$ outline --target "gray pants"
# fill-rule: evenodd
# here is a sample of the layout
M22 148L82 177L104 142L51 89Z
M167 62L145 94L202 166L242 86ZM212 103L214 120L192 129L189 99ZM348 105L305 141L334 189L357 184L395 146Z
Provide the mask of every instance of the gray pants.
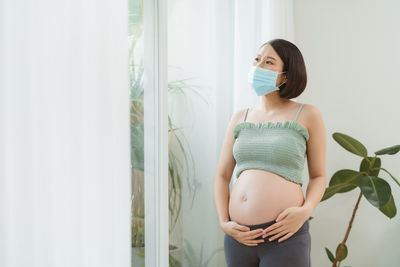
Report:
M309 231L309 220L307 220L300 228L297 232L287 239L283 241L279 242L278 241L282 236L271 241L267 240L274 235L265 236L263 243L260 243L256 246L248 246L237 241L229 235L225 234L224 239L224 249L226 262L228 267L311 267L310 253L311 249L311 237ZM264 229L276 222L274 220L265 223L253 225L246 225L252 230L260 228ZM262 239L261 235L255 239Z

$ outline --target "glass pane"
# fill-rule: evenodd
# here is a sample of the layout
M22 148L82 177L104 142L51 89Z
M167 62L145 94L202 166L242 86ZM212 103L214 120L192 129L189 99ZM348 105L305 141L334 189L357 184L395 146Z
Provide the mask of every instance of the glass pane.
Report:
M231 62L225 60L221 64L221 58L226 54L230 43L217 42L215 36L220 35L219 26L215 24L215 17L220 17L221 11L218 7L217 1L196 1L168 0L168 91L169 149L169 266L202 267L225 266L221 232L213 203L212 186L218 148L216 148L216 121L221 105L215 101L218 94L228 87L224 82L219 83L217 79L218 71L224 72L231 66ZM231 100L226 97L220 103L227 103Z
M138 267L144 266L144 235L145 231L144 194L144 127L143 88L143 57L144 53L143 46L143 0L129 0L129 23L128 32L129 66L130 88L130 119L131 141L131 177L132 181L131 208L131 222L132 230L131 234L132 260L131 267Z

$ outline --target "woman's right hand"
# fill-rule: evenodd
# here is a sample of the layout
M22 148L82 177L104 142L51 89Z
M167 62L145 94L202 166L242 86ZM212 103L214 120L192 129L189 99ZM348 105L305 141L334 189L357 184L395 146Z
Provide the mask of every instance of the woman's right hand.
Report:
M250 230L247 226L241 225L233 221L222 222L221 227L224 232L232 237L239 242L248 246L257 246L259 242L260 243L264 242L264 239L254 239L263 234L263 230L262 228L256 229L250 231Z

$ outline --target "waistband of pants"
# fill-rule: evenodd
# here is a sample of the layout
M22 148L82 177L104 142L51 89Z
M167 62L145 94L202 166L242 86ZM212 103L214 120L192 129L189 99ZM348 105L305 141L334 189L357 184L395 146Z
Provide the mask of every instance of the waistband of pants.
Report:
M246 225L246 224L244 225L250 228L250 230L259 229L257 228L262 228L264 229L273 224L277 222L275 220L271 220L273 221L270 221L258 224ZM299 230L309 230L309 219L307 219L304 223Z

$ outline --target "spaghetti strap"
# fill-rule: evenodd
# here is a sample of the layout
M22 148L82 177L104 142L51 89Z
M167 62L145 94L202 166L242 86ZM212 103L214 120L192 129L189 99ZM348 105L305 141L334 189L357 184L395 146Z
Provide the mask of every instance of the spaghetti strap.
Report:
M247 108L243 119L243 121L244 123L247 117L247 115L249 108Z
M292 120L295 121L296 121L299 114L304 104L303 102L298 109L294 119Z

